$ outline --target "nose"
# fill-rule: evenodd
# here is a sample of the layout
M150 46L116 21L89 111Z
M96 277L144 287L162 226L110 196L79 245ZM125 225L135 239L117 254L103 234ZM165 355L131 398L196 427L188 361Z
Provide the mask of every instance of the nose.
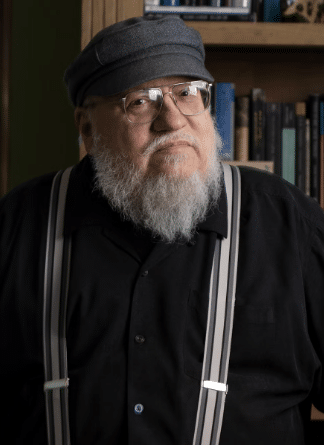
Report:
M163 96L163 100L162 107L158 116L152 124L155 131L175 131L180 129L184 127L187 123L187 118L181 112L178 108L175 102L171 92L166 92Z

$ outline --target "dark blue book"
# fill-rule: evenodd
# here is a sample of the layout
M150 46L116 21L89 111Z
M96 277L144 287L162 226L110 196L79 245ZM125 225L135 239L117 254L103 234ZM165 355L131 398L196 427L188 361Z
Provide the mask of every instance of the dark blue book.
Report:
M162 0L162 1L161 5L164 6L180 6L180 0Z
M282 15L281 14L281 0L264 0L263 3L263 21L266 22L281 22Z
M215 110L217 129L222 139L223 145L221 152L221 158L224 160L234 160L234 142L235 120L235 85L232 83L215 83Z

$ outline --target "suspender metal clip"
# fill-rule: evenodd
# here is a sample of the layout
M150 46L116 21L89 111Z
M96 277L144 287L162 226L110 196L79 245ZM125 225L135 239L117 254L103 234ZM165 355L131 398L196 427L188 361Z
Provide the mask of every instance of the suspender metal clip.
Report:
M44 391L55 390L53 389L63 388L67 388L69 385L69 378L65 378L63 379L51 380L44 383Z
M223 383L210 381L203 381L202 384L203 387L208 389L212 389L216 391L220 391L225 392L226 395L228 391L228 385Z

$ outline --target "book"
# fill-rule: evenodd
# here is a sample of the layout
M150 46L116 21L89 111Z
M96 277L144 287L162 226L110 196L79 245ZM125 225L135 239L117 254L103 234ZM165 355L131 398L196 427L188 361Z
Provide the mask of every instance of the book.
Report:
M250 109L251 115L250 119L251 123L250 150L250 160L261 161L265 159L265 104L266 98L264 90L260 88L252 88L251 93L251 104Z
M320 117L319 124L320 144L319 142L320 148L320 191L319 195L320 199L320 204L323 209L324 209L324 95L321 99L320 104Z
M266 120L265 127L265 160L272 161L274 164L274 172L279 175L283 174L282 173L281 168L281 127L282 129L281 120L281 103L267 102L265 112L266 115L265 120Z
M235 114L235 86L233 83L217 82L215 86L214 96L215 100L215 116L217 128L223 142L223 146L220 154L222 160L234 160L234 136Z
M251 14L251 5L250 0L244 0L244 7L221 7L215 5L220 4L216 1L211 5L210 0L190 0L190 2L183 0L163 0L158 4L153 0L144 0L144 14L150 16L155 15L159 16L165 14L175 14L180 16L185 20L197 20L201 19L206 20L224 20L240 20L249 21L252 19Z
M281 12L281 0L264 0L263 5L263 21L266 22L281 22L281 17L282 19Z
M310 138L311 170L310 178L311 180L311 188L310 192L311 196L319 203L319 111L320 105L319 94L310 94L308 98L308 103L307 116L310 120Z
M282 106L282 141L281 145L282 149L281 151L282 163L281 167L282 171L282 177L286 180L295 185L295 161L296 139L295 107L295 103L283 103Z
M180 1L178 0L162 0L161 5L164 6L172 6L170 7L180 6Z
M306 164L306 102L298 102L295 104L296 124L296 173L295 177L296 181L296 186L300 188L304 193L306 192L305 183L306 174L305 170Z
M145 0L144 2L145 6L159 6L160 4L160 0Z
M249 157L249 114L250 98L247 96L240 96L235 99L235 135L234 139L235 151L235 160L240 161L248 161Z
M311 146L310 137L310 119L306 117L305 128L305 153L306 157L305 166L305 191L306 195L311 196L311 149L310 144Z

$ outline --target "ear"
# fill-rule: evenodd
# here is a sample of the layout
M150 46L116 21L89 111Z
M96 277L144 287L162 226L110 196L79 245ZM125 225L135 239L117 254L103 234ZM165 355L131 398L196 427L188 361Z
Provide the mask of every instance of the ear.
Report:
M92 124L90 120L89 119L86 109L82 107L77 107L74 112L75 125L82 137L87 153L91 152L92 142Z

